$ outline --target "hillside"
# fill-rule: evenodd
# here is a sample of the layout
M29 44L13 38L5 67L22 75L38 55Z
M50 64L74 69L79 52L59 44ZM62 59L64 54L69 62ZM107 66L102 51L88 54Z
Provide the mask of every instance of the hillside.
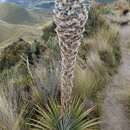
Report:
M1 3L0 6L0 49L2 46L2 48L9 44L11 42L20 37L26 39L28 41L33 41L31 40L35 39L40 36L41 32L41 29L39 29L39 26L41 26L45 24L48 19L50 19L51 14L46 13L48 12L38 11L30 11L26 9L15 4L3 3Z
M34 23L36 21L33 17L31 13L25 9L19 6L14 4L2 3L0 5L0 19L9 23L16 24L27 24Z
M14 3L26 8L32 9L36 10L34 9L43 10L52 10L54 7L54 0L0 0L0 2L3 2L1 3L5 2ZM110 3L116 0L94 0L101 3ZM86 0L81 0L84 1Z
M14 39L16 39L20 37L26 39L28 41L30 41L40 36L41 30L36 26L32 26L34 27L27 25L17 25L11 24L1 21L0 22L0 49L2 46L2 48L12 41L14 41Z
M0 1L0 3L14 3L21 6L25 8L28 8L32 10L38 9L39 10L52 10L53 7L54 9L54 0L44 0L46 1L42 0L3 0L5 1L1 0Z

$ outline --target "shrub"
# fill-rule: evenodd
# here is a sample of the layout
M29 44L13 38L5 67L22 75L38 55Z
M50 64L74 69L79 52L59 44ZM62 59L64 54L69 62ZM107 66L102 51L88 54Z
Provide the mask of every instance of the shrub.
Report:
M42 39L46 41L50 38L48 37L52 37L55 36L55 29L56 25L52 22L47 23L44 27L43 30L43 32Z
M9 69L14 66L18 64L21 60L22 61L26 60L27 57L29 59L29 63L32 64L33 64L33 56L34 54L37 58L38 59L39 54L40 56L40 48L44 48L45 47L40 47L40 45L37 41L37 44L35 40L35 51L34 53L34 48L32 48L33 44L32 42L32 47L29 43L22 39L18 39L18 40L14 42L5 48L4 49L1 53L0 56L0 72L1 72L5 69ZM26 59L23 59L24 58Z

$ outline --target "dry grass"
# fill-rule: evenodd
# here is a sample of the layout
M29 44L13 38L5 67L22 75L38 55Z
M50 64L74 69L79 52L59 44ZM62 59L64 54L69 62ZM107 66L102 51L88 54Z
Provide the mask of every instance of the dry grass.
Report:
M109 81L110 77L114 74L117 67L120 62L120 57L119 40L119 36L118 31L115 31L115 28L101 28L93 37L88 39L84 39L84 40L81 46L79 54L78 63L77 68L76 66L75 78L74 83L75 81L75 91L74 89L75 95L82 95L86 96L91 99L96 99L98 93L100 93L103 88L104 88L107 81Z
M24 123L23 116L25 113L24 114L26 107L26 105L24 105L21 99L22 99L22 96L19 96L19 91L22 89L18 88L15 88L14 86L14 82L13 84L14 78L13 80L14 75L10 77L8 72L7 74L6 72L6 76L1 77L2 81L1 83L0 81L0 129L5 130L9 130L11 129L16 130L20 130L20 128L24 127L23 123ZM24 94L23 96L25 96Z
M129 11L130 7L130 6L127 0L117 0L115 3L114 8L115 6L115 9L122 11L126 9L128 9Z

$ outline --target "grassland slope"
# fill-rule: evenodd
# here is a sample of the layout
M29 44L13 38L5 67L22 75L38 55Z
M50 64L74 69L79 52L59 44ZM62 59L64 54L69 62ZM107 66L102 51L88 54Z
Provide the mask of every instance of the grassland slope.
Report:
M0 6L0 19L9 23L18 24L27 24L34 23L35 21L35 19L34 19L32 14L27 10L22 7L19 6L15 4L1 3Z

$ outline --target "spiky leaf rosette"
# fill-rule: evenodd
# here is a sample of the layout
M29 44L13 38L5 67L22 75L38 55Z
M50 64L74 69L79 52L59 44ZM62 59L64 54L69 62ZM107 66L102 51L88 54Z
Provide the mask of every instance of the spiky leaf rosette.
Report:
M58 103L53 100L50 100L48 104L43 108L39 107L41 106L35 105L33 109L34 111L34 115L31 117L33 118L28 119L27 125L31 128L35 130L35 129L38 130L85 130L88 128L90 128L100 123L99 118L90 118L90 115L91 113L94 109L94 107L87 110L84 109L84 105L81 101L80 99L74 99L71 104L71 105L68 109L67 108L63 117L61 117L60 112L60 108L58 104Z

